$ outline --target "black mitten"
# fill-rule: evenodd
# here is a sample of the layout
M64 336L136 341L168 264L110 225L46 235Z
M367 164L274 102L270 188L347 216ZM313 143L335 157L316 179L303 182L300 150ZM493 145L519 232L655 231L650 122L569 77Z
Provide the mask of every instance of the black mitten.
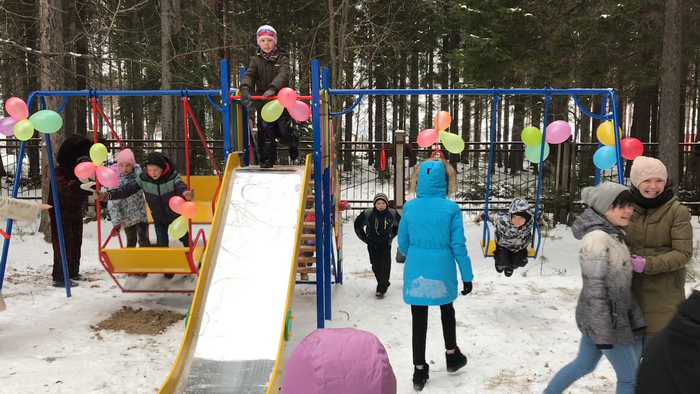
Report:
M253 104L253 100L251 99L251 95L248 89L246 88L241 88L239 93L241 104L242 104L246 107L250 108Z
M472 282L463 282L463 289L461 292L462 295L466 295L471 293L473 288Z

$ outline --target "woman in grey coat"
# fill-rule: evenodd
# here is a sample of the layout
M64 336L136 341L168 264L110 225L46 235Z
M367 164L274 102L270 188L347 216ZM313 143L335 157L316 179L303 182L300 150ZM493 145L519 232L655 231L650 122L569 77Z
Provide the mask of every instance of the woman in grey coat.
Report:
M589 207L577 218L572 227L574 236L582 242L579 258L583 280L583 284L576 311L576 321L582 337L577 358L558 372L545 390L544 394L561 393L578 379L594 371L603 354L610 361L617 375L617 394L634 393L638 363L634 350L634 331L644 328L646 324L639 305L633 295L631 285L633 271L628 250L624 242L625 233L622 228L626 227L633 212L634 197L624 185L613 183L605 183L595 187L586 187L582 193L582 199Z

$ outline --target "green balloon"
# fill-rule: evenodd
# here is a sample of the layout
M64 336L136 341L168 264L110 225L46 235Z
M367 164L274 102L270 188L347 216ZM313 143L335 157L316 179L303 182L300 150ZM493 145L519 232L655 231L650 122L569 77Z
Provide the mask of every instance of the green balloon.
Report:
M528 146L525 149L525 155L527 159L531 162L535 163L539 163L547 158L550 152L550 148L548 143L544 142L544 157L542 158L540 157L541 151L541 147L542 147L541 143L536 145Z
M524 143L529 146L539 145L542 141L542 132L536 127L531 127L526 128L522 131L521 138Z
M173 238L178 239L183 237L187 233L189 225L187 218L180 216L173 221L169 226L169 233Z
M33 114L29 119L33 124L35 129L41 132L46 133L55 133L62 127L63 123L62 117L57 112L50 110L42 110Z
M269 122L274 122L279 119L283 112L285 108L276 100L272 100L263 107L261 111L261 115L264 121Z

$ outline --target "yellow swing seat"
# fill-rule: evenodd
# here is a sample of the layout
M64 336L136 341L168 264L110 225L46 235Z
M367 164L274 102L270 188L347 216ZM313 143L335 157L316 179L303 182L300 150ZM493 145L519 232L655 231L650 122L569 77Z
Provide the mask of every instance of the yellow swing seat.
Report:
M101 249L101 253L105 267L112 274L122 273L127 274L151 273L174 274L184 274L197 273L197 265L201 259L205 249L204 247L195 247L192 251L187 247L172 248L164 247L150 247L142 248Z
M490 240L488 245L488 249L484 244L483 240L480 242L484 256L489 257L493 257L496 248L496 244L495 240ZM536 255L536 251L530 246L528 246L528 257L533 259Z

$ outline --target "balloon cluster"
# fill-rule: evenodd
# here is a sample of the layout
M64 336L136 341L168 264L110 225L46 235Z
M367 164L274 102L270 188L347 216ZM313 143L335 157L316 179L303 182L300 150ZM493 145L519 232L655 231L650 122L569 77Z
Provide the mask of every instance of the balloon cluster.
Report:
M26 141L32 138L35 130L45 133L54 133L62 127L63 121L61 117L57 112L50 110L42 110L35 113L30 117L27 105L23 100L17 97L12 97L5 101L5 107L6 113L10 116L0 119L0 134L7 136L13 136L22 141Z
M101 185L110 188L117 186L118 182L118 174L112 169L101 165L107 159L107 149L104 144L96 143L90 148L90 157L91 161L79 163L75 168L74 173L78 178L89 178L95 173Z
M446 111L441 111L433 117L433 124L434 128L421 131L417 138L417 142L420 147L427 148L436 143L438 138L449 152L456 154L461 153L465 148L464 140L456 134L445 131L449 126L452 119L450 114Z
M606 170L611 168L617 163L617 157L615 147L615 140L614 125L612 121L607 121L600 124L597 129L596 134L598 139L603 145L594 154L593 159L595 166L601 170ZM620 141L620 149L622 157L629 160L633 160L637 157L643 154L644 148L640 140L633 138L625 138ZM622 130L619 128L619 135L622 135Z
M293 119L302 122L308 120L311 114L310 107L305 103L297 100L297 95L295 91L289 87L285 87L278 92L277 99L269 101L261 110L261 117L267 122L274 122L281 116L285 107Z
M572 132L570 125L566 121L559 120L553 122L547 126L546 130L545 141L542 141L542 132L536 127L531 126L526 128L522 131L521 138L526 146L525 151L526 158L531 162L535 163L539 163L546 159L550 152L549 144L558 144L564 142L571 136ZM542 152L542 144L544 144L544 152Z
M173 196L169 201L169 207L176 213L181 215L172 222L169 226L169 234L174 238L178 239L183 237L187 232L189 228L188 219L192 219L197 215L198 209L196 203L189 201L185 201L181 196Z

